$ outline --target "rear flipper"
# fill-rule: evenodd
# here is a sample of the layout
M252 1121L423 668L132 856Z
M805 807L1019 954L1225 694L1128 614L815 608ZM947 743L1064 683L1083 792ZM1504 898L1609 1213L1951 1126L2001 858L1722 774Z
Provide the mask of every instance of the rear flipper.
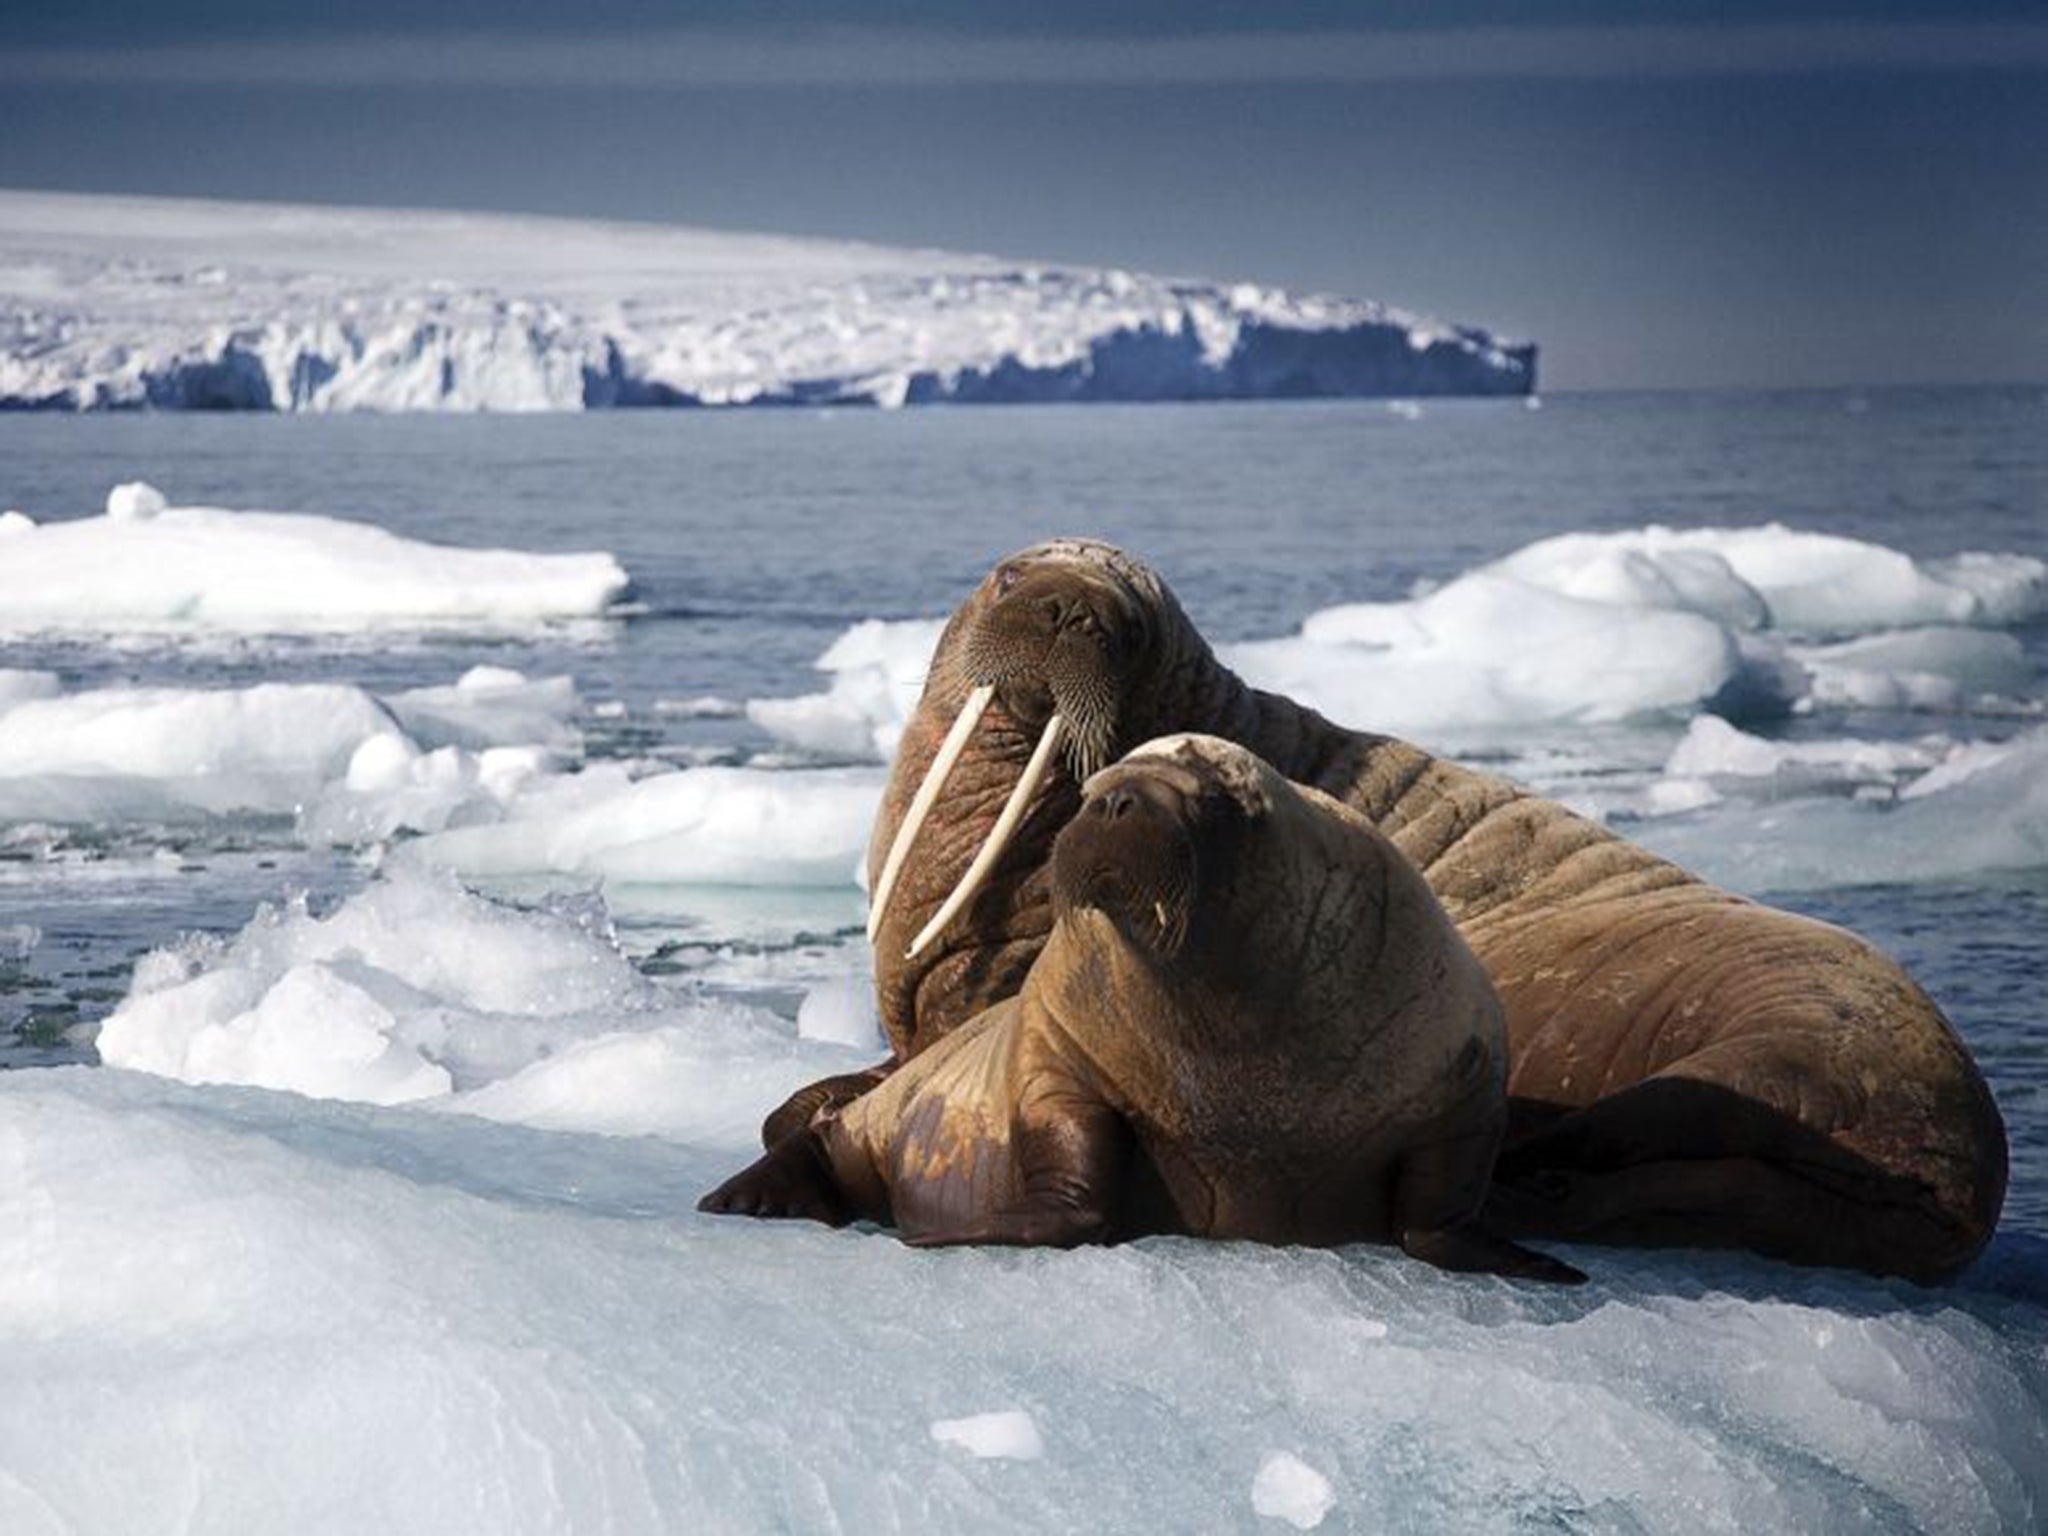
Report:
M885 1080L898 1064L894 1058L862 1071L832 1076L800 1088L765 1118L761 1131L763 1147L772 1149L780 1142L810 1126L820 1110L841 1108L857 1099Z
M697 1210L714 1214L814 1220L836 1227L847 1225L856 1215L833 1174L829 1158L817 1129L807 1128L784 1138L754 1163L699 1200Z
M1401 1247L1408 1255L1446 1271L1487 1273L1560 1284L1584 1284L1586 1274L1567 1264L1487 1232L1476 1220L1429 1231L1407 1229L1401 1235Z

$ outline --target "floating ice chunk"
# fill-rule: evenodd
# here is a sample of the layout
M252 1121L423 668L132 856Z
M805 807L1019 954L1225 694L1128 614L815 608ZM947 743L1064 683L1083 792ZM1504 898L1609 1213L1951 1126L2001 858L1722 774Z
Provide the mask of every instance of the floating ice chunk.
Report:
M319 516L188 507L138 514L150 501L121 487L110 500L109 516L42 525L31 538L10 540L8 560L0 563L0 626L15 630L103 631L202 628L281 633L319 632L379 625L503 625L601 614L625 592L628 577L609 554L539 554L442 546L407 539L375 526Z
M168 504L162 492L146 482L136 481L116 485L108 494L105 509L108 520L116 522L146 522L163 512Z
M843 632L816 662L818 669L832 674L829 692L795 698L754 700L746 705L747 718L779 739L806 750L835 757L889 760L922 692L929 663L944 628L944 620L887 621L870 618Z
M2025 555L1972 553L1921 565L1902 552L1871 542L1768 525L1750 528L1673 529L1660 526L1607 534L1568 534L1527 546L1494 567L1559 592L1608 591L1635 603L1669 606L1654 598L1658 583L1668 583L1678 604L1731 621L1765 622L1752 605L1759 596L1775 629L1813 635L1850 635L1877 629L1924 625L2002 625L2020 623L2048 608L2048 562Z
M572 678L565 676L533 680L512 669L479 665L464 674L452 687L418 688L389 696L385 701L408 734L422 746L454 745L474 749L511 745L543 745L568 754L581 753L581 735L572 722L582 702Z
M1796 654L1812 675L1812 697L1817 704L1841 708L1959 712L1978 706L2002 709L2031 690L2035 670L2017 637L1956 627L1924 627L1866 636L1833 644L1798 648Z
M1951 744L1941 737L1917 741L1816 740L1776 741L1749 734L1714 716L1695 717L1666 762L1664 772L1675 780L1773 780L1775 793L1810 792L1819 788L1893 784L1912 773L1924 773L1943 759ZM1744 793L1757 794L1759 785L1745 784Z
M652 709L657 716L710 719L737 718L746 715L746 703L713 695L701 695L682 699L655 699Z
M802 1000L797 1017L797 1031L801 1038L831 1042L870 1052L884 1048L871 979L864 977L830 979L813 987Z
M1726 800L1697 815L1647 821L1633 831L1645 845L1718 882L1748 892L1811 889L1871 883L1922 883L1965 878L1989 871L2048 868L2048 731L2036 730L2004 743L1959 747L1940 765L1879 799L1814 798L1755 802Z
M622 766L605 764L574 775L539 778L504 807L501 821L451 829L402 846L393 857L479 876L563 874L634 884L736 884L769 886L851 886L883 784L876 769L834 769L797 772L725 767L694 768L636 779Z
M1762 628L1770 620L1770 607L1761 593L1738 575L1727 559L1711 548L1647 549L1627 541L1657 532L1649 529L1642 535L1567 534L1524 547L1491 568L1567 596L1603 603L1699 613L1735 629Z
M468 895L446 881L402 876L359 893L325 918L300 908L263 913L226 948L174 951L139 969L129 996L100 1029L98 1047L104 1062L197 1082L241 1082L330 1097L390 1102L448 1092L455 1084L492 1079L527 1063L554 1041L596 1032L576 1020L600 1013L614 1018L653 1006L651 988L607 940L559 917L524 913Z
M0 512L0 537L24 535L35 530L37 525L33 519L21 511L12 509Z
M1347 605L1310 615L1298 639L1250 642L1221 648L1221 656L1255 686L1282 692L1350 726L1426 735L1469 724L1615 721L1646 714L1691 711L1735 688L1772 697L1780 686L1769 672L1756 666L1727 627L1694 613L1614 605L1560 594L1511 577L1472 573L1411 602Z
M940 1444L960 1446L978 1459L1033 1461L1042 1459L1046 1449L1034 1418L1022 1409L1006 1409L959 1418L933 1421L929 1430L932 1439Z
M51 698L60 692L60 684L56 674L45 671L13 669L0 669L0 712L27 701Z
M0 959L17 960L25 959L41 944L42 930L34 924L17 923L0 926Z
M1290 1452L1272 1451L1263 1458L1251 1486L1251 1500L1255 1513L1263 1517L1280 1519L1300 1530L1314 1529L1320 1525L1336 1501L1328 1479Z
M59 697L32 698L0 712L0 819L77 820L180 819L206 815L287 814L342 774L363 741L391 730L391 717L372 696L357 688L330 684L264 684L243 690L109 689Z

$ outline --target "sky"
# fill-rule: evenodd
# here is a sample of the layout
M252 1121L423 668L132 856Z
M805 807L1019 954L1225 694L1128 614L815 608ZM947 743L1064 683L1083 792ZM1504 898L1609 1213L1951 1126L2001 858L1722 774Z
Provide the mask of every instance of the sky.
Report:
M0 0L0 186L529 211L849 237L1364 295L1538 340L1546 389L2048 380L2048 0L1634 0L1305 0L975 4L957 0L766 0L716 6L648 0L180 0Z

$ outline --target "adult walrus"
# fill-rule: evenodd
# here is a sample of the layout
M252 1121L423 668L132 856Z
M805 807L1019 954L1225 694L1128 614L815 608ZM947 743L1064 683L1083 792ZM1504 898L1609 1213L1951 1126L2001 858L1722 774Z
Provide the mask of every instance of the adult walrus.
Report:
M1585 1278L1569 1266L1488 1234L1478 1221L1505 1121L1503 1024L1492 987L1419 873L1361 818L1316 791L1291 785L1248 750L1211 737L1180 736L1151 743L1088 780L1081 809L1058 835L1049 865L1055 924L1018 995L994 1004L838 1112L825 1111L700 1202L707 1212L892 1222L911 1243L1073 1244L1164 1233L1321 1245L1387 1241L1436 1266L1565 1281Z
M1936 1279L1967 1263L1988 1241L2002 1203L2007 1164L2004 1127L1982 1078L1940 1011L1895 963L1844 931L1730 895L1557 804L1393 738L1343 729L1284 698L1252 689L1219 664L1159 576L1133 557L1094 541L1056 540L1001 561L950 620L899 751L869 848L878 1005L898 1062L1018 988L1052 926L1046 857L1085 776L1137 741L1197 730L1251 747L1288 779L1321 789L1361 813L1419 867L1492 979L1507 1013L1512 1120L1497 1204L1517 1231L1602 1241L1739 1246L1793 1261ZM878 1077L887 1067L802 1091L763 1128L770 1142Z

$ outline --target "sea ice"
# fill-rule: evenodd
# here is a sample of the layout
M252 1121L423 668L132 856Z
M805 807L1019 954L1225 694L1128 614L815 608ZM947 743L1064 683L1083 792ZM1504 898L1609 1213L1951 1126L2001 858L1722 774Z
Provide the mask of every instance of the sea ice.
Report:
M1263 1517L1280 1519L1300 1530L1314 1529L1321 1524L1336 1500L1326 1477L1289 1452L1277 1451L1266 1454L1252 1483L1251 1500L1255 1513Z
M243 689L110 688L63 695L49 673L0 672L0 818L59 822L178 821L211 816L285 816L301 811L304 830L317 841L354 841L387 835L401 825L442 824L457 806L480 791L508 797L527 777L580 753L581 737L571 722L579 701L568 678L528 681L515 672L471 673L455 687L412 690L383 698L347 684L260 684ZM480 755L452 744L482 746Z
M1649 819L1628 829L1636 839L1698 873L1739 890L1763 892L1881 883L1922 883L1964 878L1990 871L2048 868L2048 730L2036 729L2002 743L1978 743L1952 748L1942 762L1879 797L1845 799L1838 793L1817 798L1722 801L1697 814ZM1684 776L1670 783L1699 782ZM1841 779L1839 760L1831 771Z
M1573 1250L1593 1282L1571 1291L1440 1273L1378 1247L1323 1251L1167 1239L1079 1251L912 1251L884 1233L698 1215L693 1201L747 1155L671 1137L597 1136L77 1068L0 1072L0 1527L12 1531L491 1531L1206 1530L1252 1517L1246 1491L1268 1450L1284 1445L1380 1529L1508 1531L1584 1527L1718 1532L1891 1528L1981 1533L2033 1528L2048 1498L2048 1345L2039 1244L1999 1242L1978 1273L1941 1292L1724 1256ZM931 1425L994 1405L1022 1405L1055 1443L1036 1461L982 1460L931 1438ZM586 1089L599 1097L631 1084L626 1063Z
M524 783L490 817L400 845L393 859L490 877L550 874L643 885L851 886L882 787L882 774L873 768L794 771L706 766L635 777L626 766L607 762L573 775L539 775Z
M817 659L817 668L832 675L828 692L789 699L752 700L745 706L748 719L780 740L823 756L889 760L922 692L929 664L944 627L944 620L883 621L870 618L849 628Z
M1548 538L1403 601L1343 604L1310 614L1297 635L1221 645L1218 655L1253 685L1286 693L1343 723L1453 746L1472 731L1682 717L1707 709L1743 720L1814 707L2006 708L2030 687L2031 667L2015 638L1966 627L2023 623L2048 609L2048 564L2029 556L1976 554L1922 564L1881 545L1770 526L1748 529L1642 530ZM749 702L748 717L782 741L826 756L888 758L915 703L943 622L869 620L847 629L817 662L833 678L827 693ZM1791 635L1859 635L1832 644L1790 639Z
M1674 607L1709 614L1725 623L1819 636L1850 635L1881 629L1929 625L2007 625L2020 623L2048 609L2048 562L2026 555L1970 553L1923 564L1896 550L1865 541L1768 524L1756 527L1675 529L1659 526L1606 534L1574 533L1540 541L1500 561L1495 569L1556 591L1635 606Z
M384 626L503 626L603 614L625 593L628 576L609 554L541 554L435 545L404 538L377 526L314 515L188 507L153 508L161 497L148 486L126 484L110 495L108 515L40 525L10 534L0 572L0 630L23 631L223 630L266 633L314 633Z
M979 1460L1036 1461L1043 1458L1045 1449L1041 1434L1032 1416L1021 1409L1005 1409L952 1419L934 1421L928 1429L932 1440L941 1444L961 1447Z

